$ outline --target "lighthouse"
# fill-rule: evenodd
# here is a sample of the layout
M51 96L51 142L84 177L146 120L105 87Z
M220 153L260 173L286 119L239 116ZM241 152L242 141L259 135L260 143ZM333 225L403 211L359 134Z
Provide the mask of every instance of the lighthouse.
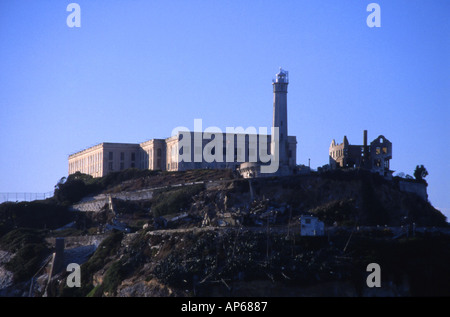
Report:
M287 107L287 91L289 80L288 76L288 72L280 68L280 70L273 82L273 127L279 129L279 161L280 167L289 165L288 150L289 152L288 135ZM271 149L274 149L273 145Z

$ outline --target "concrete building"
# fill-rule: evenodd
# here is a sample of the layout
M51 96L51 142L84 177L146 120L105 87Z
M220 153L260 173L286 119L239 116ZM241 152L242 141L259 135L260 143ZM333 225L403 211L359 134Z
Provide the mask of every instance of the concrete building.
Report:
M392 159L392 143L382 135L379 136L370 143L370 145L367 144L367 130L364 131L363 145L350 145L346 136L344 136L343 143L339 144L333 139L329 148L329 162L331 169L342 168L355 168L355 167L367 169L389 178L392 177L393 171L390 170L390 159Z
M102 143L69 156L69 175L78 171L96 177L101 177L111 172L132 168L156 170L179 171L193 169L222 169L226 168L239 171L245 177L271 176L261 174L261 166L268 165L260 160L260 153L276 155L275 138L270 135L258 134L256 129L240 129L236 128L234 133L213 133L180 131L175 135L165 139L153 139L139 144L117 143ZM279 129L279 139L278 150L279 168L275 175L286 175L292 173L296 166L296 159L297 141L295 136L288 136L287 121L287 98L288 72L281 69L273 81L273 126Z
M128 168L139 167L138 155L139 155L140 148L139 144L113 143L102 143L73 154L69 156L69 175L78 171L82 173L91 175L94 177L101 177L110 172L123 170Z
M272 145L272 139L271 135L266 135L247 133L212 133L190 132L178 132L178 134L166 140L167 155L166 160L166 170L173 171L210 168L215 169L226 169L240 170L245 162L249 163L260 164L259 160L258 153L265 150L269 153ZM287 141L287 162L293 169L296 165L296 137L290 136ZM205 136L214 134L214 139L217 138L220 145L207 148L211 138ZM189 139L189 146L182 146L181 142L186 135ZM214 157L214 160L209 162L205 158L206 151ZM196 159L196 154L201 154L201 160ZM264 144L264 149L259 149L262 143Z
M316 217L309 215L302 215L300 218L300 232L301 236L323 236L325 233L325 229L324 222L321 221Z
M139 144L140 149L139 153L140 165L137 167L143 169L158 170L164 170L166 163L166 147L167 147L165 139L153 139Z

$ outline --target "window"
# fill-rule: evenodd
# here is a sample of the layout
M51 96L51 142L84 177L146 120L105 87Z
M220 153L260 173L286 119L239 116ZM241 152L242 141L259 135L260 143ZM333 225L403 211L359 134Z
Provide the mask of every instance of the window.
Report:
M289 158L292 158L292 150L289 150L288 155Z
M161 166L161 159L158 159L157 162L157 168L160 168Z
M383 147L382 149L382 153L385 154L387 154L387 147Z
M135 161L136 157L136 153L134 152L132 152L131 155L131 160L134 161Z
M376 150L376 155L379 155L381 153L380 148L381 147L377 147Z
M113 160L113 152L109 152L109 160Z
M109 162L108 166L108 170L111 171L113 171L113 162Z
M131 164L131 168L135 168L135 163L133 161Z
M120 154L120 160L123 161L124 159L125 154L126 153L122 152Z
M120 170L123 170L124 168L124 162L121 162L120 165Z
M161 148L158 148L157 151L157 156L160 157L161 157ZM158 165L160 165L159 163Z

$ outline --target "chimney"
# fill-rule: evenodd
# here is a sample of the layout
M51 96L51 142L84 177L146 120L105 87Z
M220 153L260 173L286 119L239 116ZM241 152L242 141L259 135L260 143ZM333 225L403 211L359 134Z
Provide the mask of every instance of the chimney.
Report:
M368 159L369 154L368 153L367 136L367 130L364 130L363 145L363 158L362 167L367 168L368 168L368 164L369 158Z
M364 141L363 139L364 144L363 142L364 147L364 151L366 151L367 145L367 130L364 130Z

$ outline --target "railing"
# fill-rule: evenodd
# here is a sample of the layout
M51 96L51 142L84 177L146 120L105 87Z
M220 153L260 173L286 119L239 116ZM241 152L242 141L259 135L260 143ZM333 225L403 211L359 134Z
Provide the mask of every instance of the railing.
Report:
M48 198L53 197L53 191L49 192L43 193L21 193L17 192L15 193L0 193L0 203L7 202L19 202L26 201L43 200Z

